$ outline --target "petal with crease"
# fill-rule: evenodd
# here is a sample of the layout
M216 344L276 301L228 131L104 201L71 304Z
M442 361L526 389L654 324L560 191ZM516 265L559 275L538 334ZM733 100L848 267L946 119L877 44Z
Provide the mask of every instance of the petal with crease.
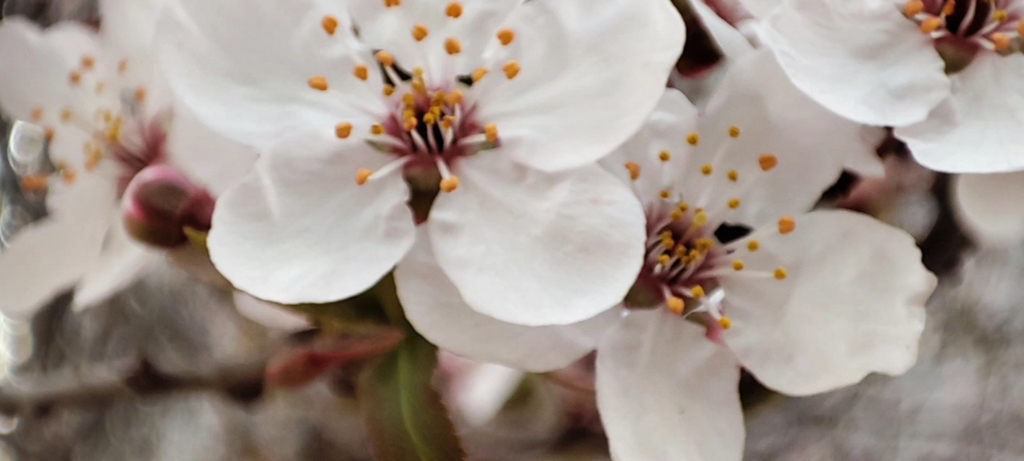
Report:
M737 386L741 368L728 349L707 340L701 328L670 314L664 308L652 311L633 311L607 335L598 350L596 376L598 407L608 437L613 460L620 461L676 460L681 461L741 461L745 431Z
M362 168L376 169L388 161L387 157L360 141L340 141L334 138L313 135L287 140L260 158L252 175L220 197L215 208L208 240L211 259L219 271L239 289L262 299L285 304L333 302L358 294L370 287L391 270L413 244L415 231L412 213L406 204L410 193L400 173L387 174L358 187L355 181L357 171Z
M431 211L427 226L438 263L469 305L476 311L507 322L533 326L575 323L592 317L619 303L635 280L643 261L645 234L645 217L639 202L626 185L596 165L556 174L550 174L527 168L505 158L499 150L461 160L453 170L462 182L456 191L438 196Z
M768 387L792 395L809 395L856 383L871 372L895 375L903 373L916 362L918 343L925 321L924 305L936 285L936 278L920 263L920 253L911 235L865 215L839 210L814 212L796 217L794 231L781 235L775 226L757 230L747 238L759 240L760 250L752 252L743 251L744 270L719 277L725 293L726 313L732 320L732 328L724 332L724 339L746 368ZM785 270L785 279L779 280L771 275L778 268ZM736 244L738 248L745 248L745 239Z
M595 349L605 330L616 322L619 317L618 309L610 309L594 318L574 324L561 326L531 327L506 323L476 312L466 305L455 286L448 279L436 262L425 230L421 230L416 245L396 269L395 274L398 294L410 323L426 338L443 349L477 360L501 364L533 372L549 371L565 367Z

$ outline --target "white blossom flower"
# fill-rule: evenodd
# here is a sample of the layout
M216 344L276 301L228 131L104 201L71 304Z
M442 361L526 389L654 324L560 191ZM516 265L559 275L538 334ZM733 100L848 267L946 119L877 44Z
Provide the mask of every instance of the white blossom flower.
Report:
M504 320L526 324L568 323L587 318L616 303L640 268L635 258L642 252L642 220L636 198L594 163L635 132L658 99L684 40L682 20L668 0L610 0L596 8L587 0L354 0L350 1L306 0L187 0L168 26L169 45L161 54L175 90L208 124L226 135L267 149L253 176L219 200L209 241L213 262L235 286L258 297L280 303L329 302L359 294L389 272L414 244L418 221L437 250L442 269L474 309Z
M1021 206L1020 198L1024 192L1024 172L997 174L975 174L959 175L953 178L952 191L956 214L960 222L968 233L983 245L1006 246L1017 244L1024 240L1024 210Z
M148 56L160 2L108 0L100 2L104 21L102 33L79 23L62 23L45 30L21 18L11 17L0 23L0 58L6 66L0 77L0 106L7 115L39 125L39 132L23 131L14 142L48 141L48 154L55 167L54 173L22 177L22 188L28 193L46 193L48 217L20 231L0 255L0 308L9 316L26 317L59 292L77 285L75 306L87 306L130 282L141 267L157 254L130 240L119 220L119 199L137 172L154 163L170 163L188 172L213 190L242 173L255 159L254 153L214 136L186 114L175 109ZM201 156L216 151L216 158Z
M909 235L864 215L835 210L806 212L840 173L851 149L873 150L873 144L858 140L860 126L842 119L803 97L790 97L785 76L769 52L759 52L737 62L702 115L681 94L669 89L644 129L604 162L630 182L646 208L649 238L644 268L621 311L615 309L578 325L530 328L498 322L470 311L453 286L440 278L426 279L439 272L428 245L420 244L396 272L415 271L417 287L398 286L399 297L430 292L431 310L406 309L409 320L424 336L442 347L470 357L536 370L559 367L597 347L597 396L613 457L617 461L678 459L740 461L744 431L737 387L741 365L770 388L792 395L806 395L853 384L872 372L900 374L913 365L924 322L923 306L937 280L920 264L920 253ZM803 117L784 114L790 109Z
M765 43L775 50L784 68L797 86L825 106L843 116L866 124L896 126L895 135L906 143L920 163L934 170L959 172L1001 172L1024 169L1024 157L1017 152L1024 139L1024 132L1018 128L1024 113L1024 58L1020 52L1024 25L1024 0L787 0L765 20L762 37Z

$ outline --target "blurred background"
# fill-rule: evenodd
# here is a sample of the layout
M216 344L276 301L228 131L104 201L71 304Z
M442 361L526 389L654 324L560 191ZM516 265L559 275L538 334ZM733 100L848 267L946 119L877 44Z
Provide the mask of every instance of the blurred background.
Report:
M0 418L0 461L186 460L233 461L372 460L344 371L295 391L264 387L263 369L270 358L303 339L271 332L237 314L229 294L196 282L169 266L157 268L106 303L81 313L71 312L67 296L56 299L29 324L3 319L0 329L2 369L0 411L18 416ZM855 387L808 398L789 398L773 394L747 376L740 384L747 416L747 460L1024 460L1024 380L1017 379L1024 367L1024 283L1024 248L982 248L962 232L950 203L950 179L917 166L899 142L889 138L877 149L888 171L885 179L863 180L847 173L822 198L821 207L844 207L868 213L907 230L918 239L926 265L940 276L939 288L931 300L918 366L900 378L871 376ZM543 376L523 376L506 369L443 355L436 385L443 392L473 460L595 461L608 459L590 381L592 368L586 359L573 368ZM42 153L18 142L16 127L0 121L4 141L0 150L0 245L22 226L44 215L41 198L22 194L16 177L51 168ZM23 15L45 24L66 19L95 20L96 6L87 0L0 0L5 15ZM674 82L694 86L721 57L695 17L685 13L690 36Z

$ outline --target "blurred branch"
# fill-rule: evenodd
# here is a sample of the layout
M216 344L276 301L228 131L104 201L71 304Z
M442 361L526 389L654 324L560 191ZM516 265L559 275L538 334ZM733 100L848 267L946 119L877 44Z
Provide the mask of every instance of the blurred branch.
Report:
M145 358L83 367L25 376L19 376L0 386L0 412L11 415L40 411L56 406L83 406L144 395L160 394L199 389L220 391L240 399L253 399L262 392L266 362L232 364L210 373L169 373L158 370Z

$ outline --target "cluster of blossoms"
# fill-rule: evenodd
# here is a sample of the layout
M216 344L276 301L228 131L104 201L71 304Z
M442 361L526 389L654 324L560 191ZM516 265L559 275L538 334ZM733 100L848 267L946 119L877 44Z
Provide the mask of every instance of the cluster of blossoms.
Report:
M596 350L596 396L615 460L740 460L744 431L736 381L744 368L766 386L789 395L809 395L856 383L869 373L901 374L915 363L925 304L935 285L910 235L864 214L815 206L846 169L869 177L883 174L876 150L889 127L923 165L940 171L1007 175L966 175L958 182L964 217L1003 237L1024 235L1024 212L1007 219L1005 196L1024 187L1020 122L1024 120L1024 0L747 0L746 36L716 14L724 2L688 2L723 52L723 71L706 80L710 97L666 88L688 34L672 0L101 0L101 27L64 23L45 29L14 17L0 25L0 107L7 116L29 123L11 142L45 145L53 168L20 178L23 193L45 195L48 215L18 232L0 254L0 307L7 316L30 316L55 295L74 288L76 305L88 307L128 283L152 261L167 257L198 275L236 290L240 310L275 327L304 328L308 324L287 305L331 303L363 294L391 275L407 320L425 339L457 354L533 372L559 370Z

